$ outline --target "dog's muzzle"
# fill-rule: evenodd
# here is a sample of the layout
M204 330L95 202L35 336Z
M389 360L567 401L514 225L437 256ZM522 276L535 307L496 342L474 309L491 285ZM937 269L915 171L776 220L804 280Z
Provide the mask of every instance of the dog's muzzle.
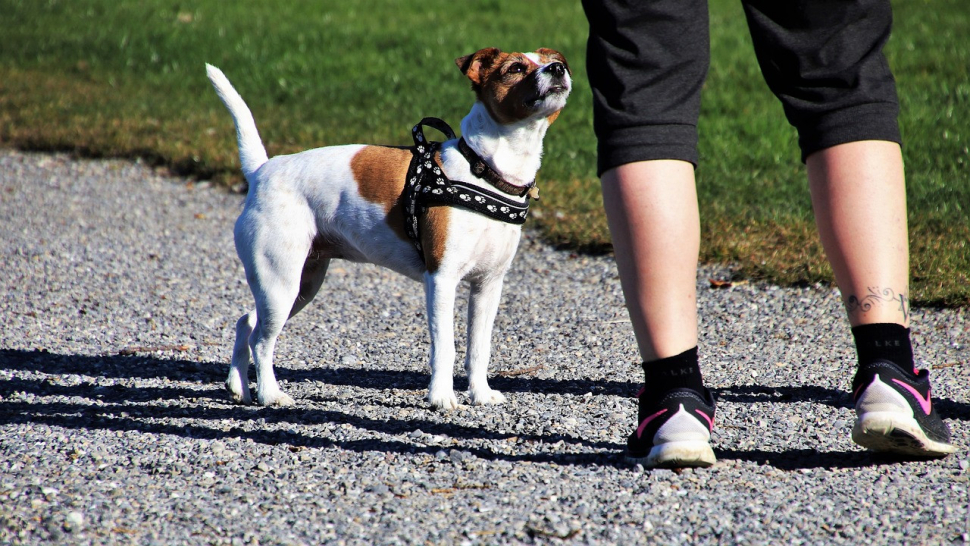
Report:
M536 93L534 97L528 101L531 106L535 106L540 102L551 96L568 92L570 89L568 78L568 71L564 64L560 62L555 62L541 68L533 73L536 89Z

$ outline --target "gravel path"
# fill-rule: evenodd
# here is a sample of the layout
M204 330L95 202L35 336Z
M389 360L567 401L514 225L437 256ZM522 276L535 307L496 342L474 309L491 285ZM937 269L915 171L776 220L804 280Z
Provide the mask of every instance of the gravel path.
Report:
M508 281L494 336L493 385L510 398L505 406L433 412L424 401L428 344L421 286L373 266L336 262L316 303L288 325L278 347L278 377L297 403L288 409L233 406L222 388L236 319L252 302L230 239L241 196L159 174L134 162L73 160L66 156L0 152L0 544L373 544L618 543L701 544L936 544L966 541L970 518L967 451L937 461L898 461L869 455L848 440L853 417L847 392L853 365L852 341L835 292L826 286L786 289L755 283L714 290L707 279L729 277L728 270L704 269L699 277L703 371L719 402L714 446L719 462L709 470L647 471L622 462L622 448L635 420L636 352L612 258L557 252L530 236L524 240ZM967 311L914 310L918 358L934 372L934 398L961 445L967 445L970 421Z

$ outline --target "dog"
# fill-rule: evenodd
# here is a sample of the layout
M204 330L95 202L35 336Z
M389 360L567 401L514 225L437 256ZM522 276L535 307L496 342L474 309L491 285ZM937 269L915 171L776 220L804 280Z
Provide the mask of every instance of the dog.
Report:
M235 245L255 301L255 309L239 318L226 388L237 403L253 403L247 377L251 357L257 368L256 401L263 406L288 406L295 402L279 388L273 368L274 345L286 321L305 307L319 291L332 258L377 264L424 283L431 342L430 358L431 376L427 399L434 408L454 409L460 406L453 388L454 344L454 306L459 282L470 281L468 344L465 364L470 402L475 405L504 403L505 395L489 387L487 380L491 332L499 304L504 278L520 241L521 225L502 222L463 206L431 205L415 211L402 201L414 151L407 148L371 145L329 146L268 159L249 108L219 68L206 64L207 76L235 122L242 171L250 187L234 230ZM540 165L545 134L564 106L573 84L565 56L551 48L515 54L488 47L454 61L469 81L477 99L461 123L462 140L451 138L438 146L430 160L415 169L429 168L453 181L462 181L471 193L495 191L493 185L479 177L481 170L489 170L515 194L504 196L510 205L527 206L529 196L517 190L531 187ZM420 235L412 242L404 222L409 211ZM484 163L471 163L461 147L470 148ZM425 150L417 135L415 149Z

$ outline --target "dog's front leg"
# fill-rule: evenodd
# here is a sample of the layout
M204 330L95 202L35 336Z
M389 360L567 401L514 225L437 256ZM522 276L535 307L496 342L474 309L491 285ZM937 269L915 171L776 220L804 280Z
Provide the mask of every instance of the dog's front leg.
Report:
M472 404L479 405L504 403L506 399L502 393L490 388L487 381L487 369L490 358L491 336L502 293L503 278L499 277L472 284L469 303L468 320L468 348L466 356L465 367L469 382L469 392Z
M434 408L447 409L457 409L458 401L453 388L453 368L456 353L454 339L454 309L458 279L453 275L440 272L426 273L425 278L426 303L431 340L431 378L428 396L428 400Z

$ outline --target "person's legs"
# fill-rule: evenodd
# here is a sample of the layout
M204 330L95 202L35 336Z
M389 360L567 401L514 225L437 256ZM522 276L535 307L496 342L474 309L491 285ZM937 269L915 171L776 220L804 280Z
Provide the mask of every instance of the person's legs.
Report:
M628 440L628 459L649 466L707 466L716 462L709 441L714 415L714 401L703 384L698 362L697 345L696 278L700 235L699 216L692 163L674 160L651 160L626 164L606 172L602 178L602 191L621 283L645 371L645 386L638 395L638 426Z
M628 440L628 459L649 466L707 466L715 462L709 441L715 405L701 378L697 355L696 273L699 243L699 222L694 180L700 93L707 72L709 43L706 0L658 0L637 3L618 0L583 0L590 28L586 62L594 100L594 126L598 140L598 170L620 278L643 363L645 385L638 397L638 426Z
M947 427L931 405L928 372L915 370L908 327L908 244L905 189L897 116L898 106L894 79L881 50L891 32L892 12L889 0L848 0L837 2L743 0L752 38L766 82L783 103L788 120L798 131L802 156L807 165L814 211L821 239L841 291L857 348L859 366L851 387L858 417L852 433L853 441L871 449L914 455L944 455L953 451Z
M830 147L807 157L808 175L819 234L839 285L858 351L859 365L852 387L858 417L851 434L855 442L871 449L920 456L941 456L955 451L948 428L931 405L929 372L915 370L909 332L908 273L909 263L905 187L901 152L898 143L883 141L857 141Z
M755 49L766 83L781 101L788 121L797 129L802 156L806 162L816 219L821 239L843 294L852 326L875 323L908 324L908 258L905 191L897 121L898 105L895 82L881 50L891 32L892 16L890 0L841 0L837 2L742 0Z

